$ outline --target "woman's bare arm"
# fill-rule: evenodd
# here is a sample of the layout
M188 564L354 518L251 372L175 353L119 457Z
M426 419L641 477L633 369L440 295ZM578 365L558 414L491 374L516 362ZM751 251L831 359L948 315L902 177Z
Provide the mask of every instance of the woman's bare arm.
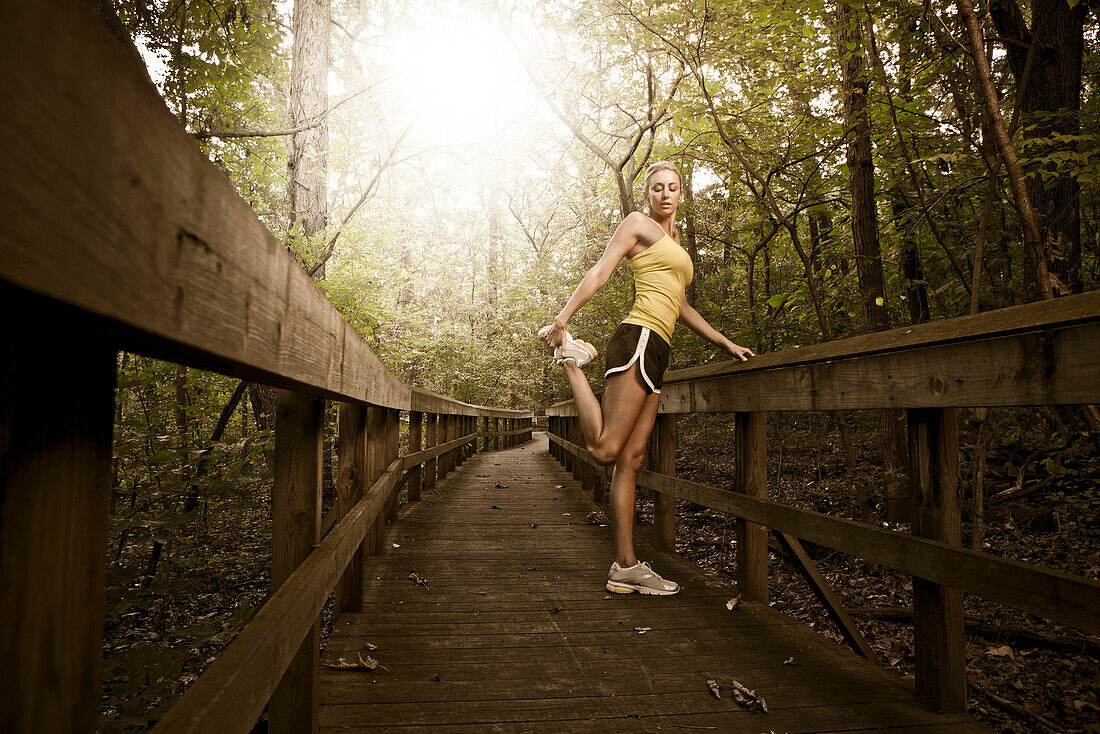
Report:
M731 355L745 361L751 356L756 356L750 349L737 345L712 327L685 299L683 303L679 320L697 334Z
M547 345L551 349L561 343L568 322L608 280L621 260L640 242L651 244L654 225L650 219L640 212L633 212L626 217L616 230L599 261L588 271L565 305L552 322L554 327L546 336Z

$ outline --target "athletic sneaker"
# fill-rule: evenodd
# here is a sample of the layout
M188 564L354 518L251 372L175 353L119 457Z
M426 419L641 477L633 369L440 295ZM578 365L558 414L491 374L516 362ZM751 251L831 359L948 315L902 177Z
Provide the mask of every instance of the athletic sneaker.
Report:
M623 569L617 562L613 562L609 571L606 589L615 593L626 594L636 591L641 594L654 595L672 595L678 593L681 588L677 583L664 579L651 569L650 564L640 561L633 566Z
M598 354L598 350L591 344L583 340L575 339L569 332L565 332L564 342L555 348L553 356L557 364L561 364L565 361L571 359L575 361L578 367L584 367ZM544 338L554 326L548 325L538 331L539 338Z

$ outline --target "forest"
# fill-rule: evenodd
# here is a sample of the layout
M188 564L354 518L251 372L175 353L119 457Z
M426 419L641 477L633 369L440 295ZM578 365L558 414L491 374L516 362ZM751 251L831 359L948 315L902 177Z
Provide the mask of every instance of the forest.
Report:
M570 396L567 383L534 334L554 317L626 215L641 208L641 172L655 160L675 162L685 185L676 227L696 270L686 298L720 332L761 354L1094 290L1100 278L1100 3L1095 0L682 0L90 0L93 8L155 84L169 110L372 349L402 381L464 401L535 412ZM179 695L263 602L268 591L274 390L145 356L122 353L118 362L101 731L138 731L152 724L150 712ZM1100 415L1095 406L959 411L964 545L1094 579L1100 578ZM1020 612L966 597L970 714L1000 731L1100 731L1100 640ZM904 530L908 522L904 423L900 410L770 414L768 483L771 496L793 505ZM815 558L886 664L911 673L910 577L823 550ZM680 418L679 474L722 487L733 474L732 417L700 415ZM723 579L733 578L732 519L689 505L677 549ZM632 280L625 264L569 325L573 333L601 347L632 302ZM840 639L776 549L773 605ZM672 370L724 359L710 345L680 328L673 345ZM336 412L332 409L326 441L326 508L335 495Z

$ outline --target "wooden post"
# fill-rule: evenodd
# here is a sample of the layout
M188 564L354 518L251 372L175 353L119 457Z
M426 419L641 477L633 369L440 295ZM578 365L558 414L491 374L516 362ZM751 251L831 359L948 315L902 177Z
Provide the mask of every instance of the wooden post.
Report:
M277 395L272 512L273 547L271 577L272 590L277 589L310 553L320 537L324 400L288 390L279 390ZM273 694L269 704L269 729L275 733L317 732L318 728L320 619L314 622Z
M659 414L657 418L657 441L656 472L674 477L676 473L675 455L677 444L677 427L675 414ZM676 510L675 497L662 493L656 493L655 502L655 539L657 549L670 553L675 552Z
M386 409L386 453L383 471L399 454L400 411L395 409ZM398 495L396 487L387 496L385 507L385 522L392 522L396 517L398 506Z
M408 453L416 453L422 450L422 422L423 414L418 411L410 411L409 418ZM422 465L411 467L408 482L408 497L410 502L421 501L422 477Z
M426 448L433 448L439 444L438 435L438 414L430 413L426 415L427 426L426 424L427 445ZM437 467L437 462L436 458L432 458L425 463L423 472L425 484L425 488L434 488L436 483Z
M736 470L735 490L756 498L766 498L766 427L765 414L758 412L739 412L735 414ZM737 550L737 572L738 590L746 601L768 603L768 532L765 526L738 518L736 522Z
M958 492L958 445L956 408L944 409L911 409L907 410L909 445L909 478L913 501L912 534L953 545L961 545L960 514ZM962 591L913 576L914 651L916 659L915 679L917 700L930 710L947 713L962 713L966 711L966 685L963 634Z
M493 418L493 450L497 451L501 449L500 440L500 426L501 418Z
M481 417L481 423L483 436L482 437L482 451L487 452L490 450L489 421L489 417Z
M367 487L367 407L343 402L340 406L338 443L338 469L336 510L341 518L360 500ZM353 557L337 586L336 600L338 613L347 611L357 613L362 611L363 550L361 546Z
M570 442L579 445L583 444L583 435L580 429L578 418L574 417L570 419ZM572 473L575 480L580 480L582 477L582 467L585 462L579 458L573 455L571 466Z
M96 731L101 679L108 510L110 499L116 356L113 346L95 338L93 329L74 328L71 315L63 321L35 319L21 299L1 298L0 303L9 317L0 336L0 422L3 445L0 472L0 663L0 730L17 734Z
M447 443L453 440L455 436L453 417L447 414L440 416L443 423L443 443ZM439 479L445 479L452 469L453 453L453 449L441 455Z
M369 488L383 474L387 466L386 458L388 439L386 432L386 409L371 406L367 408L366 429L367 441L367 470L364 484ZM370 555L377 555L383 553L385 537L385 510L378 513L363 543L364 553Z

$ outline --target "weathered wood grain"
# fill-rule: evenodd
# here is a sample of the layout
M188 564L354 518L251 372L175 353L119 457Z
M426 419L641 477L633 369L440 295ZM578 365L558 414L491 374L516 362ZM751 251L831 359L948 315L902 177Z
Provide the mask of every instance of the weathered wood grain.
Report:
M1100 343L1100 291L1039 304L1034 304L837 341L761 356L745 362L733 361L667 373L659 411L668 413L1041 405L1092 403L1100 401L1100 360L1095 344ZM575 415L571 400L547 408L548 415Z
M274 479L272 494L272 553L271 586L277 590L308 556L320 539L324 403L321 399L291 391L279 390L276 409ZM320 624L318 616L313 621L273 693L269 705L269 726L274 733L311 732L317 730Z
M735 492L757 499L767 499L766 453L766 416L761 413L742 413L735 415ZM768 527L739 516L736 520L738 588L746 600L766 603L769 597L768 578Z
M912 699L911 685L764 605L747 602L731 613L724 604L734 594L683 559L653 549L648 526L638 527L638 553L685 587L678 596L657 598L608 594L603 587L613 551L610 530L587 521L592 504L580 482L568 481L544 453L546 444L537 442L501 452L476 455L419 503L405 508L391 532L399 546L375 561L364 580L368 600L361 615L341 615L326 646L326 659L353 657L368 642L375 646L371 653L386 669L363 674L324 670L323 724L330 729L449 731L458 726L474 731L650 730L646 718L661 719L662 730L707 716L723 716L704 725L731 732L758 732L780 720L784 730L815 731L822 720L839 725L857 719L865 728L954 722L922 711ZM751 715L726 698L716 700L705 685L708 678L736 678L765 695L773 713ZM799 665L786 667L781 662L793 654Z
M658 449L655 464L655 471L672 477L676 476L676 466L677 428L675 415L658 415L656 429ZM657 492L655 506L655 532L656 546L659 550L670 553L675 551L676 516L676 497ZM579 462L589 468L588 462Z
M422 449L422 435L423 413L416 411L410 411L409 418L408 447L409 455L414 455ZM418 462L412 466L407 468L409 472L408 485L408 498L410 502L420 501L423 482L422 462Z
M932 581L971 593L1075 627L1092 635L1100 632L1100 584L1096 581L905 534L892 532L861 523L788 506L772 501L752 498L711 486L643 470L638 477L638 484L708 507L724 511L767 527ZM584 450L555 436L547 435L567 453L590 460Z
M336 507L330 511L333 522L345 516L362 498L363 493L373 482L376 477L369 475L367 450L368 430L368 409L356 404L344 403L340 405L338 447L338 470ZM337 612L360 611L362 604L363 551L361 547L353 556L346 571L339 581L336 590Z
M913 505L912 534L952 546L961 546L961 518L958 493L958 444L956 411L952 409L920 409L907 411L909 454L908 474ZM915 575L913 581L914 642L917 699L934 711L957 713L966 711L966 666L963 631L962 591Z
M97 725L101 674L107 525L110 493L115 371L115 350L83 321L43 319L4 289L0 294L0 309L9 316L0 339L0 593L0 731L25 734L95 731Z

